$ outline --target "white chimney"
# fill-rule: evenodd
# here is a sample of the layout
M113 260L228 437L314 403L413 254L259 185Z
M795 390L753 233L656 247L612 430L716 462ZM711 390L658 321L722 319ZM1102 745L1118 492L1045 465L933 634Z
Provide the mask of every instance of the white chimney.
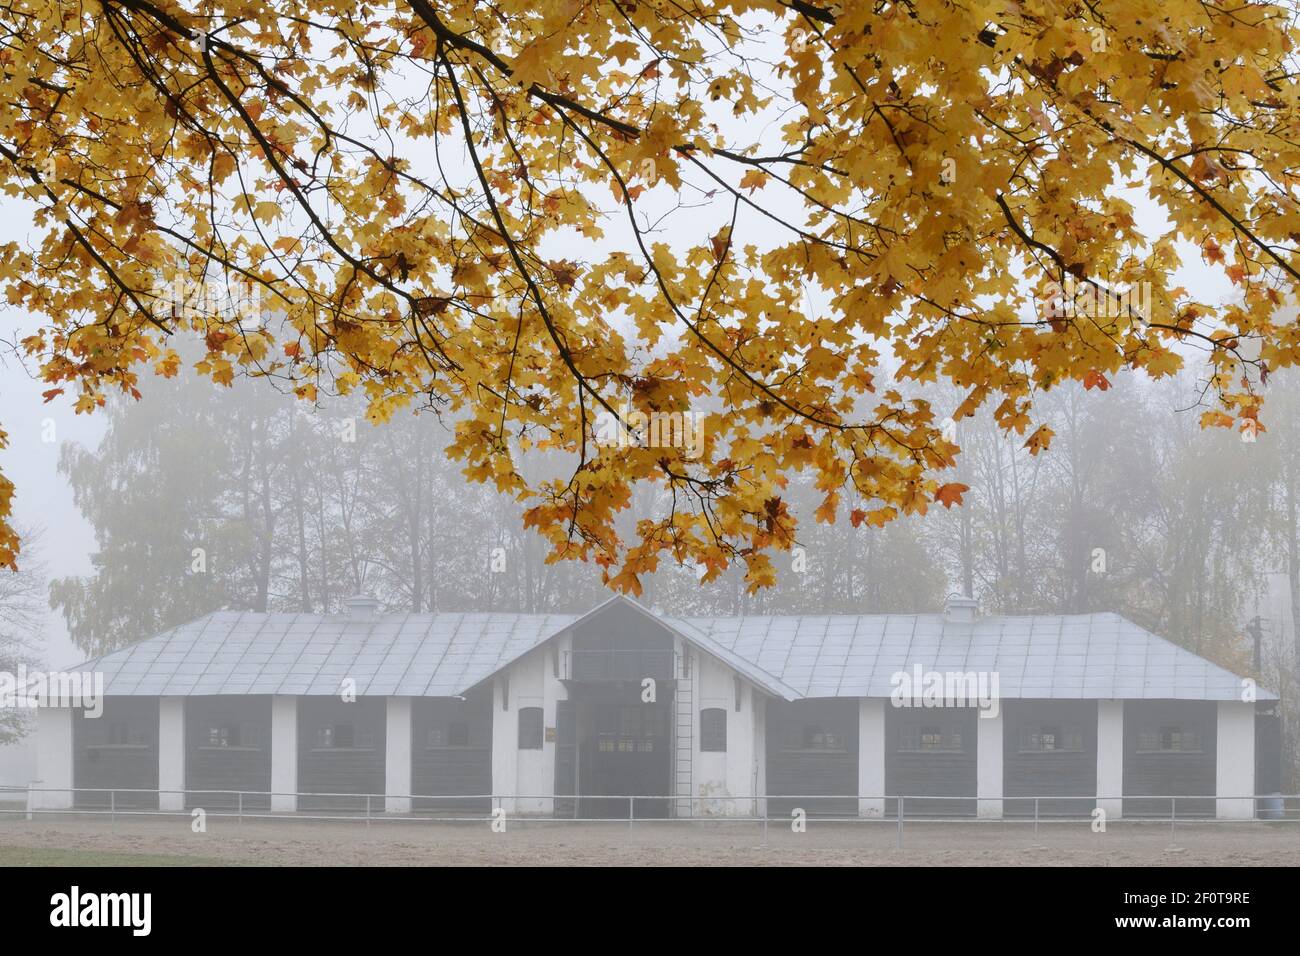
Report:
M946 621L954 623L969 624L974 622L979 608L974 598L959 594L948 595L945 602L944 613Z
M377 599L364 595L356 595L345 600L348 615L351 619L363 621L372 619L378 615L380 603Z

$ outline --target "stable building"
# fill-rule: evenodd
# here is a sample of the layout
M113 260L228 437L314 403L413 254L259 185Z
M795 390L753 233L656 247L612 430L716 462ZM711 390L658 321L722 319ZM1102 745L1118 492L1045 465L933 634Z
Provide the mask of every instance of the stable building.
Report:
M970 598L951 599L941 615L674 617L616 596L583 616L485 613L380 613L378 601L354 597L341 615L215 613L81 665L104 675L104 713L95 719L67 707L38 711L39 777L32 803L45 809L139 808L309 812L328 810L463 815L490 811L583 818L787 814L797 806L814 815L893 816L901 797L907 816L1063 814L1084 818L1097 806L1112 816L1170 816L1174 797L1178 814L1250 819L1257 811L1255 796L1280 789L1276 696L1114 614L981 617Z

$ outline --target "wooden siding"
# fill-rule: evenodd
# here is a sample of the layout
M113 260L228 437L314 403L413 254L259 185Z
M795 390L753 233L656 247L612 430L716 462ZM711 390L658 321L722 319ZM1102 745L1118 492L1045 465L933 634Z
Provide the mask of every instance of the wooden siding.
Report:
M886 794L890 796L941 797L975 797L977 793L977 710L973 708L940 707L936 708L901 708L886 704ZM934 725L950 729L961 735L961 752L928 752L903 749L904 731ZM918 799L905 802L905 816L959 816L976 814L975 799L948 800ZM886 800L886 813L893 816L897 811L897 800Z
M412 709L412 788L414 794L440 798L489 795L492 791L492 697L490 688L469 694L465 700L446 698L415 698ZM416 799L412 809L434 813L486 813L490 811L490 800Z
M298 699L299 764L298 769L299 791L304 794L383 794L385 787L385 755L386 697L359 698L354 702L345 702L335 697L304 696ZM318 746L317 734L320 728L335 725L353 725L357 735L370 735L363 746L323 748ZM299 811L338 810L366 811L367 801L362 797L324 797L302 796L298 802ZM383 813L383 799L370 799L370 812Z
M1006 700L1002 702L1004 727L1003 755L1004 795L1004 816L1033 816L1035 809L1033 799L1015 799L1058 795L1084 798L1067 800L1039 800L1039 816L1065 816L1087 818L1095 806L1097 763L1097 705L1095 700L1057 700ZM1035 751L1026 747L1025 734L1037 733L1045 726L1058 728L1062 735L1078 733L1080 748L1076 750ZM1058 740L1055 745L1059 748L1065 745Z
M226 810L238 809L264 811L270 808L270 797L251 795L271 791L271 728L272 700L270 696L227 696L192 696L185 699L185 781L187 806ZM234 746L215 746L210 741L211 729L241 725L251 729L254 736L252 742L245 738ZM243 798L222 791L245 791Z
M80 709L73 712L73 784L76 789L96 788L97 792L75 794L75 807L89 809L106 809L112 806L122 809L158 809L157 794L109 792L115 788L126 790L157 790L159 778L159 701L157 697L105 697L103 713L97 718L86 717Z
M1125 702L1124 719L1124 795L1214 795L1216 786L1217 704L1212 701L1130 700ZM1139 736L1145 732L1159 732L1163 726L1177 726L1200 735L1200 751L1188 753L1139 753ZM1172 800L1156 798L1146 800L1126 798L1122 809L1125 816L1169 817ZM1177 800L1177 816L1215 815L1214 800Z
M1270 711L1260 710L1256 716L1256 771L1255 794L1269 794L1280 793L1282 789L1282 744L1281 717L1275 712L1276 704L1269 704Z
M859 704L856 699L815 698L790 702L769 700L766 711L767 765L767 793L797 799L769 801L769 812L783 817L799 806L810 815L856 815L858 783L858 726ZM850 799L803 800L796 797L804 795L844 796ZM835 749L826 749L826 734L835 735ZM809 739L821 735L820 741Z
M665 625L623 605L614 605L575 625L572 634L572 649L566 652L561 665L561 674L565 679L582 682L593 681L628 680L639 682L647 676L660 681L672 680L675 676L674 636Z

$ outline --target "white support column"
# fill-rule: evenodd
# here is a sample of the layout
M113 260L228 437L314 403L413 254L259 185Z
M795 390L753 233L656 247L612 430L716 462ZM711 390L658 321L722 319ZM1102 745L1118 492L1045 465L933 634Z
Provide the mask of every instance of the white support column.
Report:
M996 716L987 716L982 712L977 718L977 814L978 818L999 819L1003 816L1003 740L1004 718L1000 708Z
M513 816L516 810L516 802L513 798L517 795L518 765L517 728L518 717L514 707L508 673L494 679L492 710L492 794L502 798L496 805L505 810L507 816Z
M412 699L408 697L388 697L387 702L385 738L386 742L385 767L385 813L410 813L412 808L410 796L412 792Z
M30 806L34 809L60 810L73 808L73 712L71 708L40 707L36 711L36 767L37 779L34 784L41 792L32 794Z
M1220 701L1217 711L1216 775L1216 816L1221 819L1251 819L1254 815L1255 763L1255 704L1236 701Z
M185 697L165 696L159 698L159 763L158 782L160 811L182 812L185 805L185 749L186 743L185 720Z
M752 724L754 736L753 753L754 764L750 792L757 798L752 809L755 814L765 818L768 812L766 796L767 786L766 759L766 719L767 697L751 688L750 698L752 711Z
M558 679L560 649L553 646L542 651L540 655L542 664L541 677L543 692L543 746L542 785L540 793L553 795L555 791L555 762L558 701L568 699L568 688ZM548 816L554 816L554 798L548 798L540 801L538 812Z
M858 767L859 817L883 817L885 810L885 795L886 713L886 700L882 698L863 698L859 700Z
M276 695L272 698L271 761L271 807L274 812L297 812L298 772L298 701L296 697Z
M1124 702L1120 700L1098 700L1097 747L1097 771L1096 775L1097 807L1104 811L1107 820L1116 820L1122 817L1123 774L1124 756Z

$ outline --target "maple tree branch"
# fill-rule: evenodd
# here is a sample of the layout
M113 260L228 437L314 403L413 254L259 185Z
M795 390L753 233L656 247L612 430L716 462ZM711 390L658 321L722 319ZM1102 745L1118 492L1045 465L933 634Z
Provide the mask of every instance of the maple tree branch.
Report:
M563 340L553 321L542 294L525 264L506 225L495 196L484 172L469 124L467 108L451 63L444 51L439 51L439 57L444 66L455 97L469 155L500 235L505 239L508 249L518 271L526 284L551 339L578 386L580 393L584 390L593 397L602 408L623 425L623 419L596 388L590 385L577 367L567 345Z

